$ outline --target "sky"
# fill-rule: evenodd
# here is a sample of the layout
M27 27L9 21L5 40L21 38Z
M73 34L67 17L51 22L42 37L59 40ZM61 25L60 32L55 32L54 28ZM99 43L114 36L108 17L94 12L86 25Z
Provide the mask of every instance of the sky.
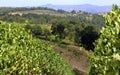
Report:
M100 6L109 5L115 4L120 5L120 0L0 0L0 7L18 7L33 6L40 6L48 4L61 5L76 5L87 4L100 5Z

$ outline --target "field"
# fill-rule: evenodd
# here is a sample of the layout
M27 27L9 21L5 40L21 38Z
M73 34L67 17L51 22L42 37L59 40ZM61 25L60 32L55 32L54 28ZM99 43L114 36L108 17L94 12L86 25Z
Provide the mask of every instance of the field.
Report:
M29 10L27 11L12 12L8 13L13 15L18 14L20 15L25 14L33 14L42 15L46 15L57 16L64 17L73 15L67 12L63 13L55 12L57 11L45 10Z

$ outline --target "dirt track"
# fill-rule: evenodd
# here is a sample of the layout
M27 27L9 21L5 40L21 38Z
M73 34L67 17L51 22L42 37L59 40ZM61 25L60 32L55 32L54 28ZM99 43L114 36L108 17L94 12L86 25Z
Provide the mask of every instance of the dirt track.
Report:
M57 46L53 47L55 51L57 51L59 54L60 52L63 58L64 59L73 67L71 68L75 68L74 69L78 74L79 75L83 75L87 73L89 65L89 61L87 53L84 51L80 51L80 48L76 46L75 46L70 45L66 46L66 48L60 47L62 46Z
M88 54L87 51L81 50L80 49L78 46L68 45L59 45L59 46L54 44L54 43L47 41L43 41L43 42L48 44L52 46L55 51L60 54L63 58L64 59L69 63L76 73L76 75L82 75L86 74L88 70L89 64Z

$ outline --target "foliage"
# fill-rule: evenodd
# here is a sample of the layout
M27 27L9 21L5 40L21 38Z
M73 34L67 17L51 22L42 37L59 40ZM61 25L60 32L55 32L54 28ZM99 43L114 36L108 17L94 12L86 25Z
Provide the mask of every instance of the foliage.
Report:
M50 31L51 27L50 25L43 25L39 24L41 25L37 24L39 25L33 25L35 24L31 25L33 24L27 24L25 27L26 31L30 32L32 35L38 38L48 40L52 40L50 39L51 35L51 29Z
M27 29L31 30L31 33L36 36L42 35L42 29L39 25L33 26L31 26L27 25L26 28Z
M99 31L98 33L99 30L92 26L89 26L87 27L83 30L81 32L81 42L82 46L88 50L93 50L94 49L94 45L92 44L96 41L94 40L97 40L99 36Z
M57 12L62 13L67 13L67 11L59 9L58 8Z
M100 38L96 41L95 46L94 52L93 53L90 58L91 62L91 66L90 70L89 75L120 75L120 10L119 10L117 5L113 5L112 11L111 11L105 16L106 26L102 28Z
M82 24L77 26L76 28L75 26L75 36L74 40L76 44L81 45L81 31L85 29L84 28L87 26L83 23Z
M72 14L76 14L76 11L74 10L71 11Z
M52 32L52 34L59 36L58 37L58 39L64 39L65 37L65 30L64 32L66 23L65 21L59 22L61 21L54 23L53 24L51 28Z
M99 30L97 30L97 27L92 26L88 26L83 23L82 24L75 28L75 43L78 45L82 46L88 50L93 50L94 46L93 43L97 38L98 40L99 34Z
M0 22L0 75L73 75L72 69L69 66L62 58L51 49L51 47L40 42L38 39L34 38L26 32L24 28L25 26L25 24L12 23Z

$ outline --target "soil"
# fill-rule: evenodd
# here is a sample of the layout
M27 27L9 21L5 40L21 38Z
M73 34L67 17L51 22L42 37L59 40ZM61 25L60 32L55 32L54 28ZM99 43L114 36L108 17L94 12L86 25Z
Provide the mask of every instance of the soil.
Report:
M80 50L80 47L72 45L65 45L63 44L57 45L52 42L47 41L43 40L41 41L47 44L51 45L54 50L61 55L64 60L67 61L74 70L76 74L77 75L83 75L87 74L89 66L89 57L88 59L89 55L88 51L82 50Z

